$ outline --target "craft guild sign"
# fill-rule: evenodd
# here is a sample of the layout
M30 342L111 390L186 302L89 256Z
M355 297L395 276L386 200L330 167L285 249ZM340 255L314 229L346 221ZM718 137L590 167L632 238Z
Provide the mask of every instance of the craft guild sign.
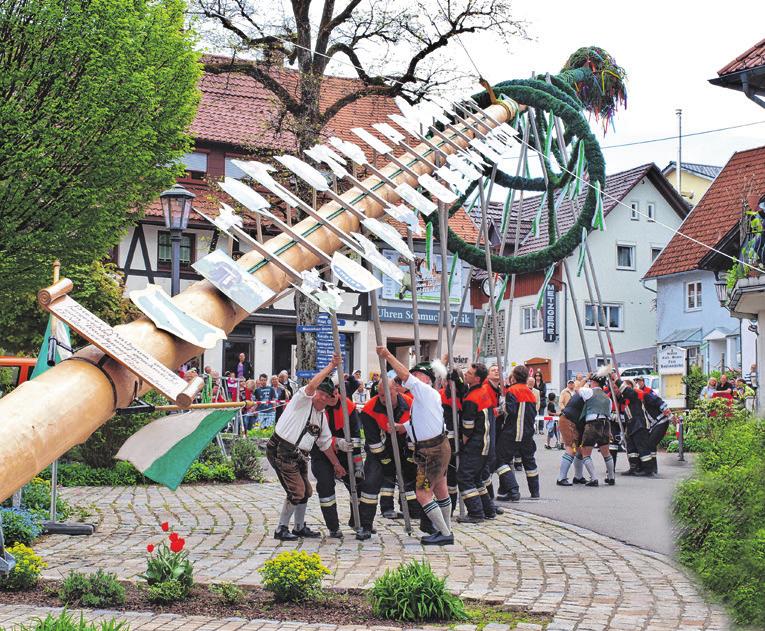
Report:
M557 339L557 304L555 287L548 283L545 289L543 305L543 342L555 342Z
M678 346L669 346L659 350L658 355L658 370L660 374L685 374L686 366L686 349Z

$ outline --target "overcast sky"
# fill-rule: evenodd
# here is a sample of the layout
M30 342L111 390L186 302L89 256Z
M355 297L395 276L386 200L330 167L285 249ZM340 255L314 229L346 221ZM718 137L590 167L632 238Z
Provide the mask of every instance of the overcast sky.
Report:
M515 0L515 16L528 22L528 31L534 40L516 42L509 53L498 54L496 45L479 36L464 42L479 68L491 83L530 76L531 72L557 72L571 53L585 44L604 47L628 73L628 108L619 113L615 121L616 132L610 130L605 138L599 135L606 159L607 171L611 173L652 161L662 168L677 156L677 141L673 140L630 147L607 149L611 145L677 135L677 108L683 109L683 132L688 133L765 120L765 109L746 98L743 93L714 86L708 83L724 65L765 37L765 2L754 0L729 0L722 3L645 0L641 2L585 3L543 0ZM683 142L683 161L723 166L734 151L765 145L765 127L765 123L745 128L687 138ZM452 52L460 66L471 67L468 59L458 46L452 46Z

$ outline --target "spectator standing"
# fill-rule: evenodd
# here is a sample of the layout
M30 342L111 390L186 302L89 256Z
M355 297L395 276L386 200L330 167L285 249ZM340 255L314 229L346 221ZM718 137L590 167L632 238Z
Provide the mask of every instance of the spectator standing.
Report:
M545 407L547 404L547 387L540 370L537 370L534 375L534 388L536 388L539 393L539 404L537 408L540 415L545 415Z
M528 377L526 380L526 384L533 394L535 401L534 409L535 413L535 416L540 416L541 398L539 390L535 386L536 381L534 377ZM541 434L544 430L543 420L537 419L537 432ZM516 470L518 467L516 462L516 464Z
M713 395L717 390L717 380L713 377L711 377L708 382L708 383L701 391L699 395L701 399L711 399Z
M245 353L240 353L238 357L238 361L231 370L238 379L247 380L253 378L253 368L251 363L247 361Z
M558 413L555 401L555 394L551 392L547 396L546 408L545 413L546 419L545 423L546 433L546 440L545 449L552 449L550 443L552 438L556 438L556 446L560 446L560 439L558 434L556 417Z
M371 375L371 379L368 385L369 393L371 399L378 394L378 391L380 376L379 372L373 372Z
M258 379L258 386L255 390L253 399L257 405L258 421L261 428L267 428L273 426L275 422L275 411L274 402L277 398L275 389L270 385L268 385L268 377L265 373L261 373Z
M559 406L562 411L563 409L567 406L575 392L575 383L573 379L569 379L566 388L562 391L560 395Z
M353 392L352 399L355 404L359 407L363 407L363 405L371 398L365 387L363 383L359 383L357 388L355 392Z
M228 391L229 399L231 401L239 401L239 381L236 377L234 372L230 371L227 374L226 383L226 387Z
M719 392L727 392L731 395L733 390L733 385L728 379L727 375L724 373L722 373L719 380L717 384L716 391Z
M295 384L290 380L288 371L283 370L278 374L278 379L281 386L285 391L287 395L287 399L291 399L297 389Z

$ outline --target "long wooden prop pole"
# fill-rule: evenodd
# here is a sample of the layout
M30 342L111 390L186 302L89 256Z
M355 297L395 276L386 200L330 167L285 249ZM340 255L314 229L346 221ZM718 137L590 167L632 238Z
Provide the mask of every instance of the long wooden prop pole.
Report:
M133 399L149 390L150 386L93 346L88 346L69 359L22 385L0 400L0 500L8 497L58 457L85 440L114 414L116 408L129 406ZM250 314L226 298L207 281L199 281L172 299L180 309L228 332ZM142 317L130 323L116 327L120 334L173 370L204 350L156 328L148 318ZM320 264L318 257L283 233L263 244L268 251L300 271ZM250 272L277 293L288 287L291 279L270 260L255 252L248 252L237 261L238 265ZM312 218L306 218L293 227L325 252L333 252L344 246L341 240L327 228ZM346 233L359 230L359 220L343 209L339 203L330 200L318 212ZM384 213L382 205L354 187L340 197L364 211L367 217L380 218ZM364 181L366 186L376 191L381 198L397 204L398 196L373 176ZM417 186L416 178L394 165L387 165L382 171L394 181ZM433 170L408 152L399 158L420 174ZM507 118L507 110L501 105L490 105L486 110L493 119L503 123ZM431 161L434 153L423 142L414 150ZM443 142L440 151L449 154L455 150ZM467 145L461 137L454 141L461 146Z
M330 314L332 326L333 338L333 343L335 352L341 359L337 368L338 386L340 394L343 423L344 437L347 445L351 447L346 453L347 457L347 472L349 480L349 489L351 497L352 515L354 525L354 529L358 531L361 527L356 479L355 471L354 467L352 437L350 427L350 420L347 399L346 385L344 377L344 363L342 357L337 314L334 310L330 310Z

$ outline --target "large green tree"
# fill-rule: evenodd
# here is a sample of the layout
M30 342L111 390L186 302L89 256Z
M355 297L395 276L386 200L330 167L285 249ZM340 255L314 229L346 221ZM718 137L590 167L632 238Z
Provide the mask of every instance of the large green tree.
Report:
M195 114L198 97L197 83L201 72L192 34L184 28L184 0L0 0L0 275L0 345L7 351L34 351L33 325L40 320L32 299L36 291L50 282L52 260L61 259L64 274L104 258L139 216L141 207L172 183L181 168L177 159L191 147L186 131ZM101 301L99 295L90 296L90 304L116 316L113 293ZM103 267L92 268L94 286L113 291Z

